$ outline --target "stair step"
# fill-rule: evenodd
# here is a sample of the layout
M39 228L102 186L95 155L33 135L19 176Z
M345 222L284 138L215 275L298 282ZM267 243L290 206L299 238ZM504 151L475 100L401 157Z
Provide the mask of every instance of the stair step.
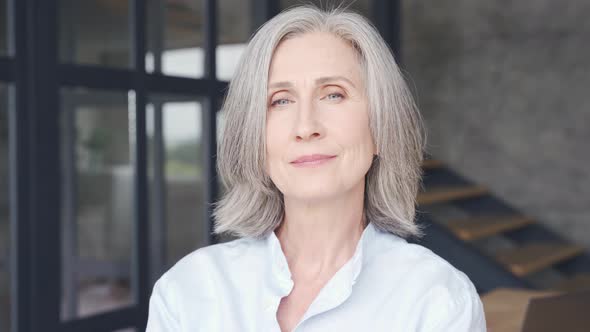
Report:
M567 292L572 292L586 290L590 290L590 273L583 273L572 276L573 277L558 284L555 288L557 290Z
M445 187L432 189L425 192L419 193L417 199L418 204L425 204L423 205L438 203L448 202L450 201L468 198L480 196L487 193L487 188L480 186L465 186L463 187Z
M422 168L427 169L433 169L441 167L444 165L442 161L441 160L433 159L425 159L422 164Z
M567 260L583 252L584 248L576 245L564 244L536 243L538 244L530 244L523 246L502 251L496 254L496 259L505 266L513 273L518 276L522 277L549 267L556 263Z
M449 221L446 225L458 237L465 241L470 241L490 236L517 229L534 223L533 219L525 216L499 216L491 217L480 217L456 220Z
M524 322L528 306L531 299L558 295L562 292L542 290L537 290L517 288L506 288L501 286L482 295L481 300L483 305L486 323L490 332L513 332L522 331L522 326Z

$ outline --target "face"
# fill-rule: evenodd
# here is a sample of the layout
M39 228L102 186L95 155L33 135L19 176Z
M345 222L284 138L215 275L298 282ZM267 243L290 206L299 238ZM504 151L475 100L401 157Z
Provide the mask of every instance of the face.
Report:
M306 200L326 199L347 193L354 189L364 188L364 178L372 162L376 149L369 130L368 102L364 89L360 64L355 51L347 42L329 33L309 33L282 41L274 52L269 73L269 86L267 102L266 153L266 170L277 187L285 197Z

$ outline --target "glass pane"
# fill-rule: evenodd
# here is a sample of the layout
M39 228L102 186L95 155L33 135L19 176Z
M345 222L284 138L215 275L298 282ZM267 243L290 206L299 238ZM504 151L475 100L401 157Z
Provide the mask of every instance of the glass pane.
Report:
M7 6L7 0L0 0L0 55L6 55L8 48L8 27L9 21L8 23Z
M147 128L150 159L148 173L150 177L152 228L153 244L152 258L154 269L152 278L158 276L182 257L194 250L208 244L207 225L205 221L205 180L203 176L202 135L202 106L199 98L155 95L151 97L147 109Z
M218 45L216 50L217 78L221 80L230 80L233 76L236 67L242 53L250 36L253 32L252 12L257 9L252 7L251 0L238 1L230 0L219 0L219 9L220 17L218 22L219 28L219 36Z
M146 57L146 71L161 73L168 75L196 78L204 76L203 26L203 0L148 0L148 53Z
M285 9L296 5L307 4L313 4L321 8L327 9L336 7L337 6L342 6L363 15L368 18L372 18L371 11L371 0L342 1L311 0L302 1L300 0L280 0L281 9Z
M131 39L129 19L130 15L130 0L87 0L83 1L75 0L59 0L59 44L60 58L61 62L101 65L117 67L130 67Z
M62 318L67 319L89 315L129 305L132 301L130 272L133 237L133 188L134 178L133 163L134 121L135 115L133 93L95 91L79 89L63 89L62 94L62 157L64 205L62 211L63 261L63 298Z
M10 241L9 203L9 181L8 138L8 86L0 82L0 331L8 331L10 324L10 309L11 307L10 294L9 251Z

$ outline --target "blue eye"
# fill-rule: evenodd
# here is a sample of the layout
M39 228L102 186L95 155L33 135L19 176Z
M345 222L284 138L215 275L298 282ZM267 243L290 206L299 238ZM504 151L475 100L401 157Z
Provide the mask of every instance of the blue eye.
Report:
M337 96L337 98L343 98L344 96L342 94L338 93L331 93L327 95L328 99L335 99L333 98L329 98L332 96Z
M286 101L288 102L288 99L282 98L283 99L278 99L272 102L271 105L272 106L281 105L285 105L288 103L283 103L281 102Z

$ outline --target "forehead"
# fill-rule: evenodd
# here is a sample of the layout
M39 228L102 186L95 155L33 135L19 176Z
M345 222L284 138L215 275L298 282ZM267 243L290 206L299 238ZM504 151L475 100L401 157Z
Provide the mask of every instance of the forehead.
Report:
M320 76L332 76L339 75L344 76L356 83L360 83L360 71L361 69L356 50L346 41L330 33L318 32L307 33L294 37L285 40L280 43L273 54L269 74L269 81L286 80L300 80L306 78L313 79Z

